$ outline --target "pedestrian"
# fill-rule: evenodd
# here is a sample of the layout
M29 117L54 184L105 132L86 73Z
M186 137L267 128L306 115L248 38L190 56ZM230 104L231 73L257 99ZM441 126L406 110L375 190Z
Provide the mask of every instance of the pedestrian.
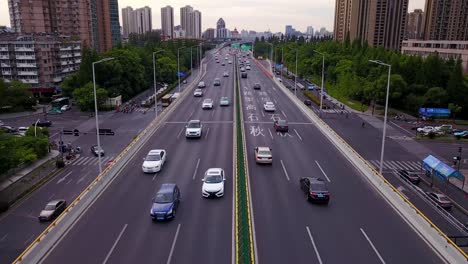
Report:
M363 121L361 125L362 128L366 127L365 126L365 122Z
M348 113L346 113L346 119L348 119Z

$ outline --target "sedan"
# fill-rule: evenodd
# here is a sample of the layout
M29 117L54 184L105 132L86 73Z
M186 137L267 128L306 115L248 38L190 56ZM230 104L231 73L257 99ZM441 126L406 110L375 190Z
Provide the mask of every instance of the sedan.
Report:
M414 172L410 172L406 170L398 170L398 173L400 177L407 180L416 185L419 184L420 180L420 177L416 174Z
M226 180L224 170L220 168L209 168L205 173L205 175L203 179L202 178L203 183L202 188L202 196L206 198L216 197L220 197L224 196L224 181Z
M464 130L466 131L462 131L453 133L454 136L458 138L468 138L468 130Z
M104 156L105 153L103 149L101 148L103 147L98 147L98 145L94 145L92 146L91 147L91 152L96 156Z
M52 122L48 120L41 120L37 122L37 126L40 127L48 127L52 126ZM32 126L35 126L36 123L33 123Z
M229 101L228 97L221 97L220 102L220 106L229 106Z
M258 90L262 89L261 88L261 87L260 83L255 83L253 87L253 89Z
M177 185L173 183L164 183L161 187L156 194L152 201L152 206L150 210L150 215L153 220L164 220L173 219L176 215L176 211L180 202L180 191Z
M250 65L247 65L246 68L246 70L251 70L251 69Z
M166 159L166 151L162 149L156 149L154 150L150 150L146 157L145 156L144 161L142 165L142 169L144 173L153 173L161 171Z
M229 77L229 73L228 72L224 72L223 75L223 77Z
M214 81L213 85L216 86L220 86L221 84L221 82L219 78L216 78Z
M445 209L450 209L452 206L452 202L443 194L432 192L428 192L425 194L427 194L429 198L441 207Z
M67 111L71 109L71 106L69 105L63 105L60 110L63 111L61 112Z
M434 132L434 127L430 126L423 126L425 127L417 128L417 132L427 134L431 132Z
M211 99L205 99L202 104L202 109L212 109L213 107L213 100Z
M206 85L204 81L200 81L198 85L198 88L205 88L206 86Z
M58 216L65 210L66 206L66 201L62 199L57 199L59 200L55 200L48 202L44 209L41 211L38 218L40 222L45 221L50 221L54 219Z
M275 109L275 104L274 106L273 102L267 102L264 104L264 108L265 112L273 112L277 109Z
M256 163L265 164L272 164L272 155L271 148L267 147L255 147L255 159Z
M311 100L307 99L305 101L304 99L304 104L307 106L311 106L312 104Z
M300 186L301 190L305 193L306 199L308 201L322 202L328 204L328 203L330 199L330 194L324 180L319 178L304 177L300 179Z
M288 132L289 129L288 124L286 120L275 120L274 123L274 128L276 132Z
M202 89L195 89L194 93L194 97L202 97L203 95Z

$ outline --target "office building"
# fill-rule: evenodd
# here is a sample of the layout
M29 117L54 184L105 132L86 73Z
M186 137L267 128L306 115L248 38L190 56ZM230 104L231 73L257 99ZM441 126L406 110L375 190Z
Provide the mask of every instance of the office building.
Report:
M312 26L308 26L306 31L306 35L313 36L314 34L314 30Z
M293 28L291 25L286 25L285 28L285 36L291 36L295 30Z
M463 41L468 40L468 0L426 0L425 9L424 36L424 40L440 40Z
M334 28L334 39L338 41L344 41L348 36L351 41L358 39L365 41L371 46L381 46L387 49L391 49L400 50L402 41L404 37L406 24L408 4L408 0L375 0L371 1L365 0L336 0Z
M217 21L216 28L216 38L220 39L227 38L227 31L225 22L222 17Z
M161 26L162 32L162 36L161 34L162 39L172 39L174 36L174 16L173 9L170 5L165 7L161 8L161 22L162 28Z
M72 0L50 1L34 0L36 1L24 0L8 0L11 27L13 32L25 34L40 33L52 33L56 32L60 34L79 38L84 46L92 46L92 34L90 16L90 0Z
M447 59L453 58L455 59L460 58L462 61L462 66L465 73L468 73L468 41L461 41L439 40L421 40L412 39L403 41L402 50L400 51L404 54L415 55L423 57L426 57L431 54L437 53L440 58Z
M31 85L31 92L39 95L44 93L49 94L55 93L60 84L64 78L78 71L81 61L81 42L70 37L66 37L62 35L32 34L6 33L0 35L0 78L7 82L18 80L26 84Z
M207 29L206 29L203 35L203 38L206 39L214 39L215 37L215 29L213 28L209 28Z
M406 30L406 38L409 39L422 39L423 35L423 34L424 12L420 9L415 9L414 11L409 13L408 16L408 20Z

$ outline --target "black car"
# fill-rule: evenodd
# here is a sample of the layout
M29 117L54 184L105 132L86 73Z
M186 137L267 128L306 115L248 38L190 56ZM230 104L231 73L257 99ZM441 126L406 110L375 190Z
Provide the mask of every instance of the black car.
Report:
M150 211L150 215L153 220L163 220L172 219L176 216L176 212L178 208L180 201L180 191L177 185L173 183L162 184L162 186L156 194L152 201L152 206Z
M322 202L328 204L328 203L330 199L330 194L327 187L326 183L322 179L318 178L304 177L300 179L300 187L302 191L306 194L306 201Z
M274 124L275 131L280 132L288 132L289 130L288 124L286 120L276 120L275 119Z
M399 176L407 180L416 185L419 184L420 180L420 178L416 173L405 170L398 170L398 172Z
M247 78L247 73L246 72L242 72L241 74L241 78Z
M304 99L304 104L307 106L311 106L312 104L311 100L306 99L305 101Z
M48 202L44 209L41 211L39 217L38 216L39 221L50 221L57 217L58 216L65 210L66 206L66 201L61 199L57 200L55 200Z
M261 87L260 83L255 83L253 89L258 90L262 89L261 88Z
M52 126L52 122L48 120L41 120L37 122L37 124L38 127L50 127ZM35 126L36 124L36 123L33 123L32 126Z
M98 147L98 145L94 145L92 146L91 147L91 152L96 156L98 156L100 153L100 156L104 156L104 149L103 151L102 147Z

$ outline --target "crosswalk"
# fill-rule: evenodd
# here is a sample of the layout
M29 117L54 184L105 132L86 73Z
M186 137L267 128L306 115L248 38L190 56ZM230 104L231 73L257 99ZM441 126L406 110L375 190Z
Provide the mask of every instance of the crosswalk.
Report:
M417 171L421 170L421 162L419 161L392 161L384 160L382 169L385 170L404 170ZM378 160L369 160L369 161L374 167L378 169L380 166L380 161Z
M69 162L67 165L76 166L93 166L98 165L99 159L98 161L98 157L92 156L82 156ZM103 156L105 157L101 157L101 164L105 164L108 161L113 159L114 158L113 156L109 157L107 156Z

